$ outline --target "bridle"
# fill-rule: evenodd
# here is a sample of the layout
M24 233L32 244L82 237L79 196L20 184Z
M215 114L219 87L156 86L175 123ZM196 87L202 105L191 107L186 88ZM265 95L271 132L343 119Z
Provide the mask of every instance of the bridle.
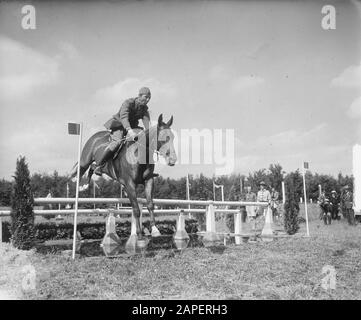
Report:
M133 137L133 140L128 140L128 138L123 138L122 141L125 140L132 141L140 147L146 148L147 150L147 146L134 139L134 138L138 137L142 134L145 134L146 136L147 132L145 131L141 131L141 132ZM163 152L162 152L157 149L156 148L153 152L154 155L154 152L157 156L157 162L159 162L159 156L163 156L165 158L168 156ZM151 146L154 142L155 138L156 139L157 147L158 149L158 135L153 135L153 137L151 141L149 141L149 145ZM156 128L158 129L159 127L157 126L155 126L148 129L148 137L150 134L151 129ZM149 146L148 149L149 151Z

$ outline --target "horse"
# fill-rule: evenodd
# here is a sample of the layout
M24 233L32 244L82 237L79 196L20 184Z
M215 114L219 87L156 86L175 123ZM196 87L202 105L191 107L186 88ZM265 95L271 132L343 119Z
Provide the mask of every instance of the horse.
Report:
M155 224L153 196L154 182L154 177L159 176L154 171L153 153L163 156L167 165L174 166L177 160L177 156L175 150L173 142L174 136L170 128L173 122L173 115L167 123L163 123L163 115L161 114L158 119L157 125L153 126L146 130L139 130L135 140L130 141L125 139L124 143L111 159L109 159L101 171L112 179L117 181L124 186L132 207L133 217L135 221L138 240L142 240L142 227L140 223L140 209L137 200L136 189L137 185L144 185L148 211L150 215L151 231L151 236L156 237L161 235ZM94 171L94 163L98 162L104 150L111 140L110 131L101 131L96 133L87 140L82 150L80 161L80 178L89 168L88 177L88 186ZM71 173L68 179L75 179L77 172L77 164L75 164Z

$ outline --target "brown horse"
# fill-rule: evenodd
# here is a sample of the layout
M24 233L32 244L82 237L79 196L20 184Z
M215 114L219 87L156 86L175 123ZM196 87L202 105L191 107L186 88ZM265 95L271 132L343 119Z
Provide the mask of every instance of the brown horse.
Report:
M145 193L147 202L147 206L151 219L151 233L153 237L161 235L155 225L153 196L154 180L154 168L153 153L155 152L165 158L167 165L172 166L176 163L177 158L173 143L174 136L170 128L173 121L173 115L167 123L163 122L162 113L158 119L158 124L145 131L141 130L134 141L125 141L123 146L113 159L109 160L101 171L106 175L124 185L133 210L133 216L136 222L136 232L139 240L142 238L142 228L140 222L140 209L137 201L136 186L142 184L145 188ZM98 161L111 139L110 132L106 131L100 131L91 136L85 144L81 153L80 168L80 176L81 178L89 167L88 180L89 185L94 169L94 162ZM70 179L76 177L76 164L70 176Z

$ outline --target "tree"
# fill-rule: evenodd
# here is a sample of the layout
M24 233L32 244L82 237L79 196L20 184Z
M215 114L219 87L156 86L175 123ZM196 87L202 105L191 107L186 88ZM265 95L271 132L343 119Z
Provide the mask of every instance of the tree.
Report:
M271 183L272 188L273 186L279 193L282 189L283 173L284 173L282 170L282 166L279 164L271 164L269 168L269 179Z
M25 160L25 157L19 157L17 161L13 187L11 198L11 235L12 233L11 241L14 247L24 250L28 250L33 247L34 239L34 217L33 206L34 202L33 195L30 183L30 176L28 166Z
M0 181L0 205L3 206L10 206L11 201L11 197L12 183L3 179L1 180Z
M299 211L299 204L297 199L299 199L299 195L296 190L295 185L299 185L298 179L297 172L287 176L285 186L286 184L286 201L284 205L284 212L285 210L284 219L284 227L286 232L291 235L296 233L298 231L299 227L298 215Z

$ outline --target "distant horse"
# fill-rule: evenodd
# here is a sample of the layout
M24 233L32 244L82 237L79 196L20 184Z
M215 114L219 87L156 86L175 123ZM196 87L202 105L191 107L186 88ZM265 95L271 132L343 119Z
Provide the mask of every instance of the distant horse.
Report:
M145 188L145 192L147 203L147 208L150 214L151 220L151 233L153 237L161 235L155 225L153 195L154 181L154 169L155 165L153 159L154 152L164 157L167 165L174 166L177 160L176 154L173 143L174 136L170 128L173 121L173 115L167 123L163 123L163 117L161 113L158 119L158 124L146 130L138 130L139 133L135 141L125 141L124 145L118 151L113 158L106 163L102 170L106 175L124 185L133 210L133 216L136 222L136 231L138 239L142 239L142 227L140 223L140 209L137 201L136 186L142 184ZM94 171L94 162L98 163L104 150L111 140L110 132L106 131L100 131L91 136L85 144L82 151L80 163L80 177L82 177L89 167L88 180L89 184ZM75 165L69 179L76 177L77 171Z
M326 201L321 207L323 210L323 220L325 225L330 225L332 220L332 214L331 216L332 210L332 204L330 202Z

